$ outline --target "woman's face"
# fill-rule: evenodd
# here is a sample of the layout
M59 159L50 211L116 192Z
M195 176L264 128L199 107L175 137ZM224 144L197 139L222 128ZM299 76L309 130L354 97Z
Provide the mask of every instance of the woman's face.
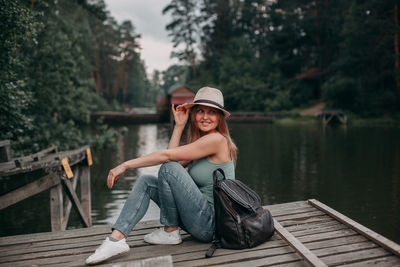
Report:
M203 134L214 132L217 127L219 123L220 115L221 117L219 110L211 107L200 105L196 108L195 113L195 121L198 128Z

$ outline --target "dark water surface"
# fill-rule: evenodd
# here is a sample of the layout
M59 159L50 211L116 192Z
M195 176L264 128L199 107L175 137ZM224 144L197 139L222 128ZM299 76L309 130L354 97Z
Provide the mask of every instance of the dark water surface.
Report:
M260 194L263 204L274 204L315 198L349 217L400 244L400 129L392 128L370 128L366 127L328 128L324 129L319 125L238 124L230 124L231 134L239 149L236 177L243 181ZM91 170L92 178L92 196L93 224L110 224L114 223L131 188L138 176L145 173L157 174L159 166L130 171L118 181L111 191L106 186L106 176L110 168L125 160L167 147L170 131L168 124L134 125L128 127L128 133L118 139L118 151L94 152L94 165ZM1 235L7 235L46 231L50 231L49 204L49 193L45 192L6 209L0 213ZM158 219L158 208L152 204L144 219ZM76 214L71 214L69 228L81 227Z

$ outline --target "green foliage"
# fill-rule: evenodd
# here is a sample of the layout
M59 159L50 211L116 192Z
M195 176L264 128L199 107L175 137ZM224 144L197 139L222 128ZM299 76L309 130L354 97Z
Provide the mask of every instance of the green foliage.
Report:
M0 66L0 139L11 139L16 135L33 128L32 117L27 115L28 108L33 100L31 91L29 90L24 72L26 66L30 64L30 59L21 54L19 51L25 48L34 49L37 43L36 37L38 33L43 27L41 23L35 20L35 14L27 8L13 1L1 0L0 3L0 29Z
M227 107L232 110L284 110L301 107L316 101L324 101L332 108L339 108L349 110L365 116L373 116L390 113L394 114L400 110L400 88L396 88L396 74L400 71L394 67L395 57L394 40L395 34L400 35L399 25L394 24L395 0L339 1L306 0L274 1L248 0L244 1L214 0L207 0L197 7L197 12L190 11L199 28L195 39L202 54L201 60L196 63L197 75L188 72L184 83L193 88L198 88L207 84L221 88L225 94ZM181 25L186 14L184 4L188 1L172 1L167 9L181 10L179 23L173 20L167 28L174 41L183 36L172 25Z
M1 125L0 140L8 139L12 141L13 156L31 153L52 145L56 146L61 150L72 149L85 144L89 144L96 149L111 146L116 137L116 132L100 121L92 123L94 127L90 128L91 120L90 114L94 111L111 109L119 107L121 103L142 104L148 99L147 90L149 86L143 64L137 51L139 35L135 34L133 25L128 21L119 25L108 16L103 1L71 1L67 0L49 1L45 0L29 1L16 1L0 0L1 9L0 14L0 67L0 117ZM103 64L101 71L95 57L101 53L102 59L111 59ZM106 99L102 97L104 88L113 89ZM102 83L98 79L106 81ZM112 103L113 107L106 102Z

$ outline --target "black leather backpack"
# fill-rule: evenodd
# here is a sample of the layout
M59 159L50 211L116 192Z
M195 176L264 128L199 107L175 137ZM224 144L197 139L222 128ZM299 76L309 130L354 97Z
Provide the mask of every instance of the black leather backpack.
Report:
M238 249L242 249L254 247L268 240L273 235L275 230L272 216L269 211L261 206L260 197L252 190L238 180L226 179L222 169L218 169L213 172L213 180L214 184L213 188L215 216L215 230L214 239L211 246L206 253L206 258L211 257L217 248ZM218 181L218 171L222 174L223 178Z

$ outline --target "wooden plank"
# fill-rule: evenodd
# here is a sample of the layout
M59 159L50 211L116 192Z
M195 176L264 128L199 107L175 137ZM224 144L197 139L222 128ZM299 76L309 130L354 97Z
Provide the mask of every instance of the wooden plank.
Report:
M52 174L47 175L19 188L4 195L0 196L0 210L39 193L52 187L60 183L60 179L54 173L50 173Z
M166 255L168 256L162 256L144 259L142 260L126 262L120 262L111 264L107 264L104 266L115 267L163 267L173 267L173 264L171 255Z
M39 242L32 246L27 245L16 247L9 251L1 251L0 262L4 261L1 257L6 257L8 261L13 260L27 260L42 257L40 258L77 254L85 252L89 253L94 251L101 243L107 234L91 237L83 236L79 238L59 240L52 240L44 242ZM209 244L200 243L189 239L184 241L184 243L178 246L153 246L150 250L143 241L143 235L148 233L155 229L148 229L135 232L132 236L128 238L128 244L132 247L136 247L133 256L126 259L129 260L134 260L138 257L149 257L159 255L157 251L161 249L162 252L170 254L176 254L175 250L179 250L179 254L190 253L190 257L194 259L203 259L205 251L209 248ZM339 238L332 240L326 240L307 244L308 249L318 249L328 247L334 247L345 244L365 243L365 238L361 236L354 236L352 237ZM221 249L217 250L215 255L217 256L241 253L248 251L287 246L287 244L280 239L276 239L277 235L275 235L272 240L260 245L255 248L240 251ZM19 254L19 256L12 258L10 256Z
M378 245L372 242L360 242L362 243L346 244L340 246L323 248L313 249L313 253L319 257L322 258L329 256L336 256L337 258L341 258L341 254L346 253L353 252L357 252L367 250L378 247Z
M16 165L14 161L11 161L7 162L0 162L0 172L6 172L11 169L16 168ZM0 176L4 176L6 175L2 175Z
M357 235L353 236L348 236L340 237L332 239L324 240L319 241L309 242L305 244L310 250L332 247L336 247L344 245L366 242L367 240L366 238L360 235Z
M306 236L311 235L309 234L325 233L329 232L334 231L345 229L347 228L346 226L342 224L338 224L338 225L327 226L323 227L322 226L318 228L307 229L294 232L290 232L297 237ZM289 231L288 228L287 230Z
M389 256L387 257L382 257L380 258L363 261L349 264L345 264L346 267L365 267L372 266L387 267L400 266L400 258L395 256Z
M327 265L322 261L314 254L307 248L296 238L291 234L283 227L280 224L276 219L274 219L274 223L275 229L282 239L286 240L291 247L298 253L299 253L304 260L313 266L322 267L327 267Z
M10 149L10 140L3 140L1 141L0 142L0 162L9 162L11 160Z
M362 235L375 242L381 246L387 249L396 255L400 257L400 245L382 236L368 228L362 225L340 213L324 204L314 199L307 200L312 205L326 213L341 222L348 226Z
M318 229L321 227L334 226L339 225L343 225L330 217L328 220L324 221L320 221L303 224L300 224L292 225L285 227L286 229L292 233L299 231L314 229Z
M300 220L305 220L309 218L320 216L325 216L325 213L322 212L318 210L310 212L309 212L297 214L284 215L280 216L273 216L278 219L280 220L278 221L292 220L294 219L299 221Z
M90 146L84 146L74 150L59 152L55 154L48 154L44 156L38 161L32 161L26 166L21 166L18 168L8 170L4 170L0 169L0 176L6 176L35 171L33 170L44 169L49 170L58 167L61 171L61 159L67 156L70 167L74 165L86 160L86 150Z
M281 210L275 210L271 211L271 213L273 216L274 217L287 215L294 214L306 213L309 212L318 211L315 207L309 206L308 207L300 208L289 209Z
M205 258L205 257L193 260L188 253L177 255L173 255L174 266L203 266L218 265L228 263L242 262L244 258L248 261L259 259L264 259L264 262L270 262L270 257L281 255L288 256L286 260L282 259L281 258L281 262L286 262L297 261L301 258L296 255L295 257L291 256L295 254L292 249L288 246L274 248L263 250L252 250L244 252L240 250L236 250L234 254L222 255L218 256L216 255L210 258Z
M27 156L16 158L13 159L17 167L21 167L26 166L34 161L38 161L42 158L48 154L53 153L57 153L57 148L56 146L52 146L50 147L33 154Z
M306 208L311 206L305 201L296 201L294 202L284 203L269 205L265 205L262 207L267 208L272 214L274 211L285 210L292 210L298 208Z
M344 230L339 230L326 233L310 234L305 236L301 236L297 238L303 243L306 244L310 242L314 242L319 241L333 239L340 237L350 236L354 236L358 234L354 231L350 229L342 229Z
M323 215L325 216L312 217L305 219L304 218L300 220L293 219L293 220L291 219L283 221L278 220L281 224L281 225L285 227L297 225L307 225L311 223L316 223L329 221L329 219L333 219L329 216L327 215Z
M103 235L107 234L111 232L110 226L94 226L89 228L82 228L70 230L63 232L53 232L37 233L22 235L10 236L4 237L0 237L0 246L7 246L15 244L19 244L37 242L41 241L45 242L46 241L60 239L75 238L83 236ZM135 231L143 229L150 229L154 230L154 227L162 227L158 220L151 220L147 221L141 222L136 225L134 231L130 234L135 234Z
M61 225L61 230L64 231L65 231L67 226L70 214L71 208L72 208L72 204L69 198L68 197L65 199L64 210L64 214ZM80 168L79 167L74 170L74 172L75 174L73 179L72 180L73 190L75 191L77 186L77 182L81 174Z
M388 251L384 249L380 248L374 248L372 249L365 250L359 251L354 251L337 255L333 255L324 257L320 257L329 265L334 265L332 266L339 265L353 263L361 261L369 260L374 259L381 257L385 257L390 255L392 254Z
M245 261L243 257L241 261L234 262L236 261L230 261L229 257L221 260L221 263L218 263L218 266L233 266L238 267L261 266L275 266L284 263L301 262L301 257L295 253L289 253L285 254L279 254L274 256L254 259L250 259ZM208 266L212 264L208 264L207 260L186 261L182 262L176 262L173 256L174 262L174 267L178 267L183 266L181 267L192 266ZM302 264L298 266L303 266ZM212 259L214 258L209 258Z
M74 190L73 189L72 183L67 179L64 176L62 179L62 184L64 185L64 189L72 204L78 213L79 217L84 225L85 227L89 227L90 225L87 219L77 196Z
M83 211L85 215L89 225L90 226L92 225L91 208L91 183L90 170L89 166L85 165L81 166L80 167L81 172L80 177L81 199L81 203Z
M60 231L62 230L63 210L63 203L62 186L63 185L59 184L58 185L50 189L50 208L51 226L51 230L54 231ZM59 178L56 179L60 180Z

